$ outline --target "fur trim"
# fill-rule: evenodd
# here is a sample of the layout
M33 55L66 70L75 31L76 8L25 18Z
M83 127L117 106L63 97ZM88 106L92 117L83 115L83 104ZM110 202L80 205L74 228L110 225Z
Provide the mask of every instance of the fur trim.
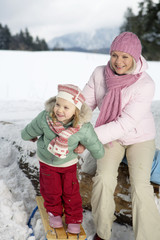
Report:
M48 99L45 103L45 110L50 113L50 111L51 113L55 105L56 99L56 97L52 97Z
M90 107L85 103L83 103L80 111L79 120L79 124L83 124L91 121L92 115L92 111ZM50 111L51 113L55 105L56 99L56 97L52 97L46 101L45 104L45 110L50 113Z

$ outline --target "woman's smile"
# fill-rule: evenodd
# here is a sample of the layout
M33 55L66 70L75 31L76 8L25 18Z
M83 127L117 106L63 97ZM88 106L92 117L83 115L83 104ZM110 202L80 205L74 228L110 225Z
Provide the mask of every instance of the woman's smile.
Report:
M128 54L123 52L113 51L111 55L111 65L116 73L120 75L123 74L124 74L132 68L133 64L133 58Z

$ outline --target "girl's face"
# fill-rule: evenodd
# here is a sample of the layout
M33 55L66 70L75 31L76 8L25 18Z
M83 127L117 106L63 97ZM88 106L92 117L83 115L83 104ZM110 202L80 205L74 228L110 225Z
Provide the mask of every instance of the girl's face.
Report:
M65 124L69 123L72 119L75 114L76 109L75 105L68 101L64 99L58 97L56 100L55 106L53 110L58 121L63 122Z
M124 74L129 70L132 68L133 64L133 60L132 56L126 53L118 51L113 51L111 54L111 56L110 61L113 68L116 73L120 75Z

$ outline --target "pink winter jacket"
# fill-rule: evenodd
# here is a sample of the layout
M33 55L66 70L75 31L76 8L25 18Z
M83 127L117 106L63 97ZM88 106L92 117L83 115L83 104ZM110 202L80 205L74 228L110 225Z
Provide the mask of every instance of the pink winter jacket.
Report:
M120 117L115 121L105 124L95 128L95 130L98 136L100 141L104 144L111 142L115 140L119 140L123 145L128 145L149 140L154 139L155 137L155 126L153 117L151 111L151 102L154 94L155 86L153 81L149 75L145 71L147 68L147 63L145 59L141 55L141 57L137 64L134 74L138 73L142 73L141 77L133 84L130 86L122 89L122 113ZM96 68L91 76L89 81L83 89L83 93L86 99L86 102L91 108L93 110L97 107L100 109L104 96L107 90L105 82L105 78L104 73L105 66L100 66Z

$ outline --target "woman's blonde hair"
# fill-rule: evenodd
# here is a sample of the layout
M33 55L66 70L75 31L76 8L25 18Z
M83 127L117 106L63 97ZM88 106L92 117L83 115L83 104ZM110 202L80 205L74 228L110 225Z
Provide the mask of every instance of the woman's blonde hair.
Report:
M75 129L78 125L79 121L79 115L80 111L76 106L75 114L73 116L73 120L72 118L73 122L73 126ZM50 114L50 115L52 118L53 122L56 122L57 120L56 116L55 115L54 111L53 110Z
M137 65L135 60L132 56L133 63L132 66L129 70L124 73L126 74L132 74L136 68ZM111 69L115 72L115 71L111 63L111 62L110 60L110 65Z

